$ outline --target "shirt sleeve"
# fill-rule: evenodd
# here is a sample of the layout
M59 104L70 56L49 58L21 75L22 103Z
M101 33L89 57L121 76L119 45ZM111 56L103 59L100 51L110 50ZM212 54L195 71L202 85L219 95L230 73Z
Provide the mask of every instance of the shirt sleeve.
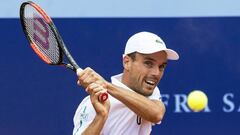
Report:
M96 114L94 109L91 103L90 98L89 96L87 97L81 102L76 111L73 119L74 124L73 135L81 135L84 130L88 127L93 120Z

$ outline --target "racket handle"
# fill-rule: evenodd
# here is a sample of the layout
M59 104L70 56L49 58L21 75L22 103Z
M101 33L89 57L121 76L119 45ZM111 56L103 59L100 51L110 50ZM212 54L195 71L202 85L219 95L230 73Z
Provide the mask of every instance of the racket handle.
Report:
M77 74L83 71L83 69L82 68L78 68L77 70L76 68L76 74L79 75Z
M109 93L105 92L101 94L100 94L98 98L99 101L101 102L105 102L108 98L108 94ZM83 69L79 68L76 70L77 76L78 74L78 73L83 71Z
M108 98L108 93L107 92L100 94L100 96L98 98L99 101L101 102L105 102Z

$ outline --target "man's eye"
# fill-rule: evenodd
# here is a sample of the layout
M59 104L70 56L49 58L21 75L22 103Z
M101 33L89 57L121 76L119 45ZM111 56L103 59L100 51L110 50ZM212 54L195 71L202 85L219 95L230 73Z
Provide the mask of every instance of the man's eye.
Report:
M149 67L152 67L153 63L149 61L147 61L143 63Z
M166 68L166 64L162 64L164 65L160 65L159 68L160 70L164 70Z

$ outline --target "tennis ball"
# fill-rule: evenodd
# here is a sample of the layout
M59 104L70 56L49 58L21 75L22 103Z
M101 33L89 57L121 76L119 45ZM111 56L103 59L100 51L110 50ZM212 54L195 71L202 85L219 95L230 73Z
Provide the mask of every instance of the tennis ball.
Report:
M208 99L205 93L199 90L195 90L191 92L190 92L187 99L187 103L190 109L191 109L195 112L198 112L204 109L206 106L208 102Z

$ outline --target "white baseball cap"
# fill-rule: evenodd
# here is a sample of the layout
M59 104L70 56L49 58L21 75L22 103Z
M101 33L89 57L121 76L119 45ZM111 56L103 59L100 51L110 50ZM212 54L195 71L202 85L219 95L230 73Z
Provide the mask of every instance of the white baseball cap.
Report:
M124 55L126 55L134 52L138 52L144 54L150 54L161 51L165 51L167 54L167 58L170 60L178 60L179 58L179 57L178 53L171 49L166 48L166 46L164 42L160 37L155 34L148 32L140 32L135 34L129 38L126 44Z

